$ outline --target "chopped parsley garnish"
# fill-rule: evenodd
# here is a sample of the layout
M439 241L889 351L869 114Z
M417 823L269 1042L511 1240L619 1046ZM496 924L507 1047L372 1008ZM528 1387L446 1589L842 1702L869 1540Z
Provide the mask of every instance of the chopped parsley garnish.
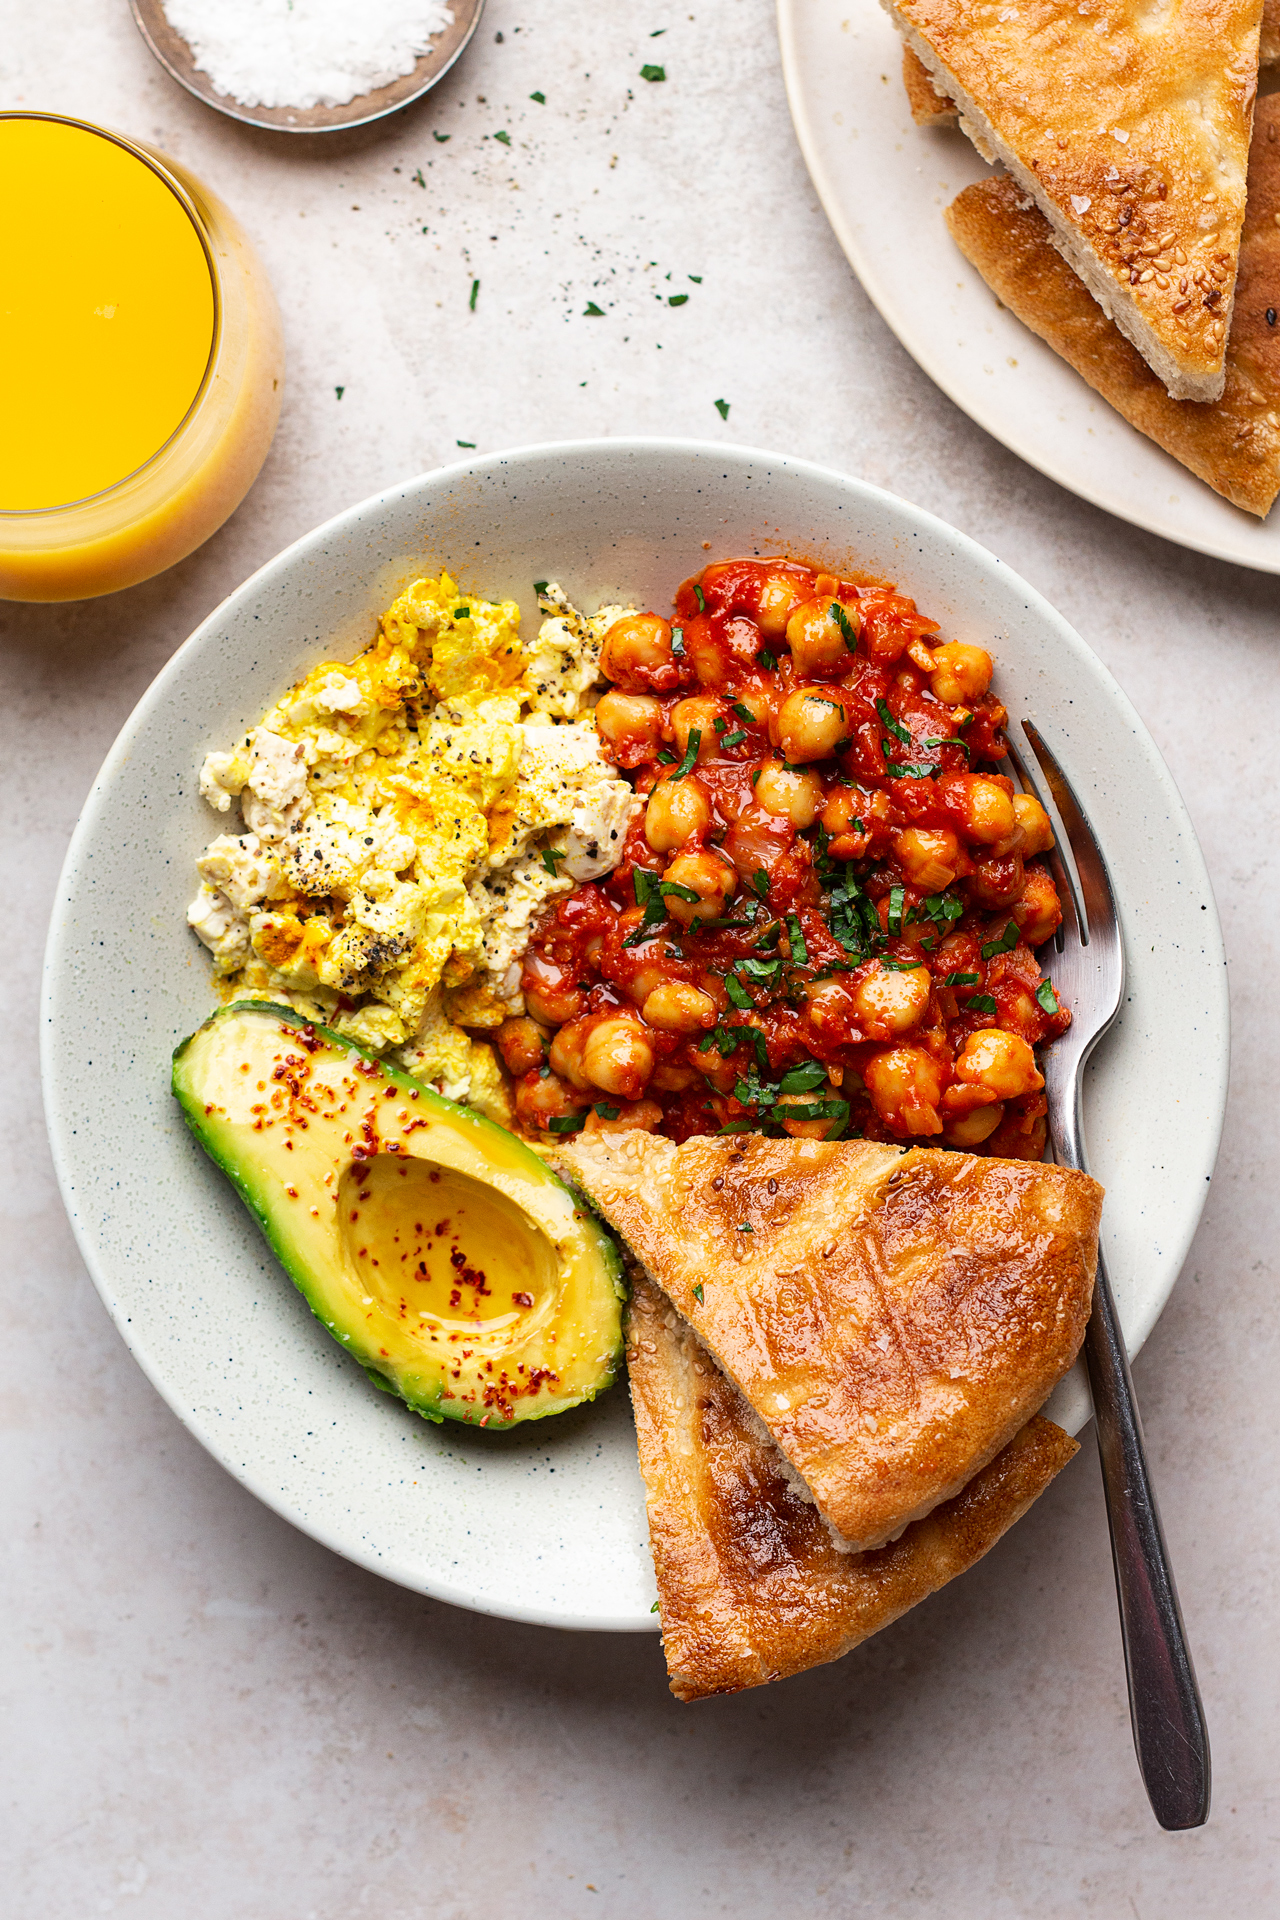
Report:
M666 80L665 68L663 66L645 63L640 70L640 77L650 83L662 82Z
M760 868L753 873L751 883L756 893L762 901L767 901L769 892L769 877L766 869Z
M748 1011L752 1009L753 1003L749 995L735 974L731 972L726 976L725 985L728 996L733 1005L741 1011Z
M455 442L459 448L474 450L477 443L469 442L460 439Z
M546 96L540 91L535 91L529 95L530 99L539 104L546 104Z
M738 1224L737 1230L742 1233L753 1233L754 1229L750 1223L744 1222Z
M438 131L433 130L433 136L437 142L442 143L447 142L452 136L448 134L443 134Z
M599 1117L608 1121L618 1120L620 1113L620 1108L604 1103L596 1103L593 1110Z
M594 301L589 301L584 311L584 317L605 317L603 309L598 306Z
M821 1101L790 1103L785 1110L785 1117L794 1120L836 1119L842 1122L847 1122L850 1112L849 1102L843 1099L830 1099Z
M994 997L988 994L979 994L970 997L965 1003L967 1010L987 1015L994 1015L998 1009Z
M698 902L700 897L696 890L680 883L673 882L666 880L660 880L657 884L657 891L662 897L675 896L690 904Z
M672 650L674 655L681 656L685 653L684 633L682 627L672 626Z
M896 885L890 888L887 924L887 931L892 936L900 936L902 931L905 891L902 885Z
M948 974L942 982L943 987L951 987L966 984L977 984L980 978L979 974L975 972L956 971Z
M549 583L547 580L533 582L535 594L541 599L546 593Z
M714 404L722 419L726 421L729 415L730 409L730 404L722 398L715 400Z
M694 1297L701 1305L704 1300L704 1292L702 1283L700 1282L693 1285L692 1292Z
M748 724L756 724L756 717L749 708L742 703L735 701L732 705L732 710L739 719Z
M757 656L758 664L768 671L776 671L777 663L777 657L768 649L762 649Z
M1051 1016L1057 1014L1060 1010L1059 1003L1052 984L1045 978L1036 990L1035 999L1044 1011Z
M674 765L676 761L676 755L666 748L661 748L657 754L657 758L660 763L666 765Z
M891 958L883 958L881 965L886 970L900 972L914 970L924 965L924 961L914 960L902 960Z
M586 1114L579 1113L552 1117L547 1123L549 1131L558 1134L570 1134L581 1130L585 1126Z
M650 1610L651 1613L657 1613L659 1610L659 1603L656 1599L652 1604ZM540 96L535 95L530 97L539 98Z
M911 736L907 728L894 719L884 699L876 699L876 710L883 724L898 741L907 745L911 745Z
M912 919L917 920L928 919L945 932L947 925L963 916L964 904L959 898L946 892L928 896L913 910Z
M669 777L674 780L685 777L693 771L697 763L702 737L701 728L693 727L689 732L685 754L675 773Z
M969 758L970 750L966 742L958 736L950 736L925 739L921 743L922 747L929 748L941 747L948 745L955 745Z
M469 302L469 309L474 312L476 309L478 294L480 287L480 282L478 278L472 280Z
M690 296L683 294L676 294L668 297L668 305L671 307L679 307L687 303Z
M467 619L471 617L471 609L466 606L454 608L453 618L458 619Z
M702 284L703 276L689 274L687 277L690 281L696 284Z
M787 917L788 940L792 964L804 965L808 964L808 949L800 923L796 914L791 912Z
M981 948L981 957L985 962L998 955L1011 951L1016 947L1019 936L1019 929L1015 921L1010 920L1001 936L994 940L984 943Z
M896 763L886 760L886 772L889 777L898 778L924 778L932 776L938 769L933 765L925 763ZM887 746L888 742L882 742L882 746Z
M412 182L425 189L427 184L420 166L411 177Z
M705 598L700 583L694 583L694 590L700 612L705 614L706 608Z
M742 744L747 738L745 731L739 729L724 736L721 742L722 747L728 748Z
M559 878L557 863L566 857L564 852L547 848L542 851L542 861L546 869L553 878Z
M504 130L496 131L493 137L497 141L505 145L510 146L511 142L509 133Z
M856 651L858 635L849 619L846 611L839 602L831 602L830 613L840 630L848 650L852 652Z
M825 1067L815 1061L809 1061L791 1069L783 1076L779 1087L783 1094L797 1094L811 1091L824 1084L827 1076Z

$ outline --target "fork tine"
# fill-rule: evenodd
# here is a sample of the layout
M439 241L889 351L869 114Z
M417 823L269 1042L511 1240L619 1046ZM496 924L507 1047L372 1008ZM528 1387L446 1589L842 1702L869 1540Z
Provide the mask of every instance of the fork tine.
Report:
M1022 727L1046 781L1065 829L1079 878L1083 909L1082 938L1087 945L1092 932L1102 927L1118 928L1118 919L1114 893L1104 856L1087 818L1060 764L1033 723L1023 719Z
M1088 943L1087 923L1073 862L1064 856L1062 840L1065 836L1065 824L1061 838L1057 834L1046 856L1046 861L1063 905L1063 923L1055 931L1053 938L1055 950L1060 954L1064 949L1064 932L1073 932L1082 946ZM1006 754L1017 775L1023 790L1045 802L1046 796L1056 806L1051 791L1032 774L1022 754L1011 738L1006 734Z

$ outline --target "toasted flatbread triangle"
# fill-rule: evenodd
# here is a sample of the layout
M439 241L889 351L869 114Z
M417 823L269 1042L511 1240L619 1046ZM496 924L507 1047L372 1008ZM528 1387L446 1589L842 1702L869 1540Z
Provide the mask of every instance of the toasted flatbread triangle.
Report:
M868 1554L838 1551L812 1504L803 1498L771 1442L690 1328L658 1290L642 1278L635 1284L628 1314L628 1365L671 1688L682 1701L739 1690L797 1673L838 1658L974 1564L1029 1507L1078 1447L1058 1426L1034 1416L959 1495L907 1529L896 1542Z
M960 1491L1041 1405L1078 1351L1090 1307L1102 1189L1086 1175L1053 1166L862 1142L701 1137L676 1145L660 1137L634 1132L584 1136L556 1150L554 1158L627 1242L633 1255L697 1332L810 1490L823 1517L850 1548L873 1549Z
M1261 0L1041 0L882 0L887 10L942 92L956 102L964 129L987 158L999 158L1050 221L1056 247L1176 399L1214 400L1221 394L1245 205L1247 156L1257 77Z
M1122 337L1053 247L1044 217L1007 177L994 176L966 188L945 213L952 236L1004 305L1059 354L1128 421L1238 507L1265 518L1280 490L1280 228L1280 94L1261 98L1256 111L1250 161L1248 206L1241 245L1235 309L1227 352L1226 382L1221 400L1207 404L1172 400L1130 343Z

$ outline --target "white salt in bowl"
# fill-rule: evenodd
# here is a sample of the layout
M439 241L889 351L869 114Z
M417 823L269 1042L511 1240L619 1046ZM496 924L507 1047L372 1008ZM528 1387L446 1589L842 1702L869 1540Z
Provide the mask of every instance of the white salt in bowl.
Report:
M209 961L184 923L211 817L196 793L203 755L241 734L316 660L358 652L403 578L448 567L465 591L519 600L526 634L538 620L533 581L554 578L586 609L614 600L665 610L678 583L715 557L780 552L895 579L948 633L994 651L997 689L1014 719L1033 718L1063 762L1095 825L1116 884L1130 973L1124 1014L1092 1059L1084 1098L1092 1169L1107 1186L1103 1242L1130 1351L1143 1343L1172 1288L1198 1222L1217 1150L1227 1082L1227 1002L1220 930L1202 855L1172 779L1132 705L1083 641L1029 585L964 535L874 486L779 455L693 442L636 439L535 447L469 461L417 478L353 508L284 551L214 611L157 677L109 754L72 840L52 917L45 975L43 1069L51 1143L66 1205L89 1271L134 1356L183 1423L240 1482L297 1526L354 1561L408 1587L473 1609L563 1627L651 1631L655 1591L625 1386L590 1407L504 1435L425 1422L375 1388L310 1315L224 1179L187 1132L168 1089L169 1054L213 1006ZM1060 1386L1047 1411L1074 1432L1088 1416L1087 1390L1077 1373Z
M130 0L134 20L148 48L173 79L205 104L237 121L286 133L325 133L355 128L392 115L414 103L435 87L461 56L479 24L485 0L447 0L454 20L434 39L409 72L376 89L361 94L340 106L288 107L249 106L216 88L209 74L198 67L190 44L170 23L161 0Z

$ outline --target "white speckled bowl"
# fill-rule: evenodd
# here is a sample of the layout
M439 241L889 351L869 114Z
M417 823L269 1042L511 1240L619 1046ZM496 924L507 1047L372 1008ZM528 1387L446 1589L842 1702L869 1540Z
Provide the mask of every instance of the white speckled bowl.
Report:
M1142 1345L1171 1290L1197 1224L1214 1162L1225 1100L1228 1018L1221 936L1204 863L1179 795L1140 719L1084 642L1032 589L964 535L866 483L779 456L697 442L596 441L520 450L430 473L355 507L275 558L208 618L154 682L108 756L71 843L52 921L46 967L42 1064L51 1141L65 1201L89 1270L133 1354L178 1416L227 1469L283 1516L348 1557L411 1588L475 1609L565 1627L650 1631L654 1588L626 1393L507 1436L429 1425L378 1392L311 1317L231 1191L188 1133L168 1092L169 1052L212 1007L208 961L184 924L196 856L216 824L195 791L202 755L242 733L314 660L357 651L401 578L447 565L467 590L519 598L527 625L537 616L532 581L552 576L588 608L610 598L666 607L678 582L714 556L780 550L895 577L949 633L994 647L1001 698L1042 726L1083 795L1106 851L1122 905L1131 983L1122 1020L1095 1056L1086 1097L1089 1151L1108 1192L1103 1234L1130 1350ZM1084 1382L1072 1375L1050 1408L1073 1431L1088 1417Z

